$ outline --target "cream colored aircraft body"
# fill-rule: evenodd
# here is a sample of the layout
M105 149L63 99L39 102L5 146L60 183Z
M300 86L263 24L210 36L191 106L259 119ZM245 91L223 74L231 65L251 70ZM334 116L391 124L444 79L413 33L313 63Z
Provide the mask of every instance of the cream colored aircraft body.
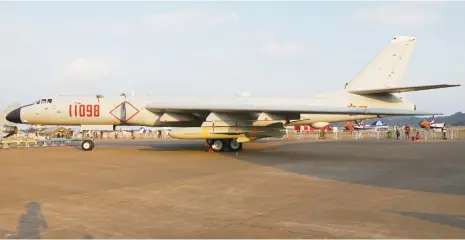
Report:
M111 129L116 126L125 125L160 127L182 127L169 133L173 138L190 139L206 139L215 151L223 151L226 147L236 151L242 149L242 143L268 137L282 137L285 133L284 126L308 124L316 128L324 127L333 122L370 119L386 116L435 115L439 113L418 113L414 104L405 99L403 92L416 91L458 86L445 84L421 86L401 86L401 81L416 40L412 37L395 37L389 43L356 77L339 90L328 92L309 98L261 98L247 97L221 98L215 97L207 98L173 97L167 98L141 97L65 96L55 96L41 99L31 104L23 106L9 113L7 118L10 122L40 125L91 125L95 128ZM93 149L93 142L83 142L83 150Z

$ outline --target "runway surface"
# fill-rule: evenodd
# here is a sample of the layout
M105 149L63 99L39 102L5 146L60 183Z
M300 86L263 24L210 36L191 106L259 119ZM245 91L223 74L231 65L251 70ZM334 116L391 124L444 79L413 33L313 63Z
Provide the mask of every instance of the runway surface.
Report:
M465 141L436 141L410 142L403 140L313 141L277 141L246 144L244 153L207 153L202 141L158 140L154 141L98 141L93 152L84 152L73 147L30 149L17 149L0 153L0 163L2 167L0 195L0 237L26 237L41 234L43 238L282 238L465 238ZM36 228L40 222L36 216L39 212L43 213L45 226ZM24 208L29 202L38 202L40 209L29 204L29 212Z

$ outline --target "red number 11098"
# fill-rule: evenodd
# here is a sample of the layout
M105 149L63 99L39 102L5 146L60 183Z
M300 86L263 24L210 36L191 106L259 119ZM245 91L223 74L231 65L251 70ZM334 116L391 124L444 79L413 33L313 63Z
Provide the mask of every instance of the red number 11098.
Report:
M100 115L100 106L96 104L95 105L89 104L91 105L82 104L78 104L80 105L70 105L69 108L69 116L72 117L99 117Z

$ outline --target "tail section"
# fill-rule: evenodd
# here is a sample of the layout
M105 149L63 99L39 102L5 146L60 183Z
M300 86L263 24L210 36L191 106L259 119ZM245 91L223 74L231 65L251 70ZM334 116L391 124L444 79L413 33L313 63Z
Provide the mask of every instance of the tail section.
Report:
M401 85L404 73L405 73L408 63L416 41L414 37L399 36L393 38L385 48L360 72L346 85L346 89L350 91L358 91L368 89L380 89L397 87Z

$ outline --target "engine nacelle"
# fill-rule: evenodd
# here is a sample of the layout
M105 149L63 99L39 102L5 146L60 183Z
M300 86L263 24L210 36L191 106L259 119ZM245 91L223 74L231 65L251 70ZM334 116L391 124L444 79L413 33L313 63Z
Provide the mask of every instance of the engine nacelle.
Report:
M317 123L312 123L309 125L313 128L314 128L318 129L323 128L329 125L329 123L327 122L315 122Z

